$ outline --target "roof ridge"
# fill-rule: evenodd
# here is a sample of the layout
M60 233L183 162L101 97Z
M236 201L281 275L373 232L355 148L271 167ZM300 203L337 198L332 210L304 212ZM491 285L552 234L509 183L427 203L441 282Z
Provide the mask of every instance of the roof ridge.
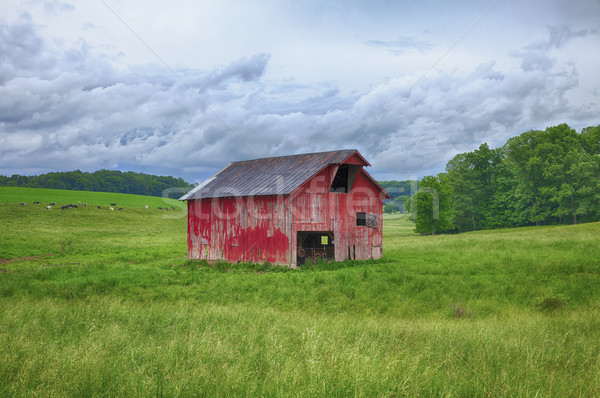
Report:
M304 153L288 155L283 155L257 158L230 162L233 163L239 163L255 161L259 160L263 160L281 158L286 158L300 156L311 155L315 155L329 153L337 153L351 151L357 151L357 149L354 149L350 148L348 149L344 149L327 151L315 152Z

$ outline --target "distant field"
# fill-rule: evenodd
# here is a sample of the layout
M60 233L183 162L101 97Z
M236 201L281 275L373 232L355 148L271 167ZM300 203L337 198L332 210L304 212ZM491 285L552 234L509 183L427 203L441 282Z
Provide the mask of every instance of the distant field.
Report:
M165 205L161 198L88 192L0 189L0 396L352 396L454 396L529 397L600 396L600 223L571 226L523 228L428 237L413 235L411 223L401 216L384 216L384 260L320 264L310 269L291 270L263 265L208 265L186 261L186 221L183 211L166 212L155 209ZM47 202L100 204L114 202L125 207L123 212L92 208L44 210ZM18 206L19 202L41 200L44 206Z
M384 233L384 239L392 239L401 237L406 236L411 236L415 235L414 230L415 228L414 223L408 220L408 214L384 214L383 219L385 226L383 233Z
M112 203L116 203L118 207L142 208L147 205L154 208L167 206L185 207L185 203L179 202L178 200L158 197L115 193L65 190L12 187L0 187L0 203L26 203L31 204L36 201L41 201L44 207L52 202L62 205L71 203L76 205L79 202L86 203L90 206L103 206L108 207Z

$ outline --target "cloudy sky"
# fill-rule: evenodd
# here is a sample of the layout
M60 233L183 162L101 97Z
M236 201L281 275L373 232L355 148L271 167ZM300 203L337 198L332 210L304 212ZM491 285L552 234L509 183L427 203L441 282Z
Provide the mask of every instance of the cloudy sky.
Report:
M441 172L452 155L476 149L483 141L499 147L512 135L565 122L577 129L600 124L600 0L365 1L174 1L84 0L79 2L11 0L0 3L0 175L33 174L54 171L116 169L176 176L198 183L234 160L356 147L374 166L369 170L377 179L408 179Z

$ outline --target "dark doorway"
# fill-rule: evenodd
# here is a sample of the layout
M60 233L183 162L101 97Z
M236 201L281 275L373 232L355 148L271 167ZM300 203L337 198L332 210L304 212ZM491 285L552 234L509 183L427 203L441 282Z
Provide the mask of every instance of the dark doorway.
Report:
M330 231L323 231L319 232L311 231L297 231L297 265L300 266L307 263L312 264L319 260L330 261L334 260L334 234Z

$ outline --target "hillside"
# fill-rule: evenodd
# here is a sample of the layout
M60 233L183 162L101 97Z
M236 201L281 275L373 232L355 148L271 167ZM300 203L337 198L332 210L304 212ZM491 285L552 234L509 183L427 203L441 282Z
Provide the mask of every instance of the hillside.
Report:
M137 208L143 208L147 205L153 209L168 207L185 208L186 204L175 199L129 194L67 190L32 188L10 187L0 187L0 203L11 204L27 203L29 205L42 207L44 209L51 203L55 203L59 207L66 204L78 204L78 202L86 203L90 207L94 207L99 206L107 208L114 202L118 207ZM33 205L34 202L42 202L38 205Z
M400 215L384 216L384 259L324 264L297 270L258 264L219 264L211 268L202 262L186 262L186 220L182 211L169 213L144 208L147 197L115 197L130 204L121 212L84 208L46 211L44 206L18 205L28 193L44 203L55 199L57 191L7 191L4 187L0 204L0 331L0 396L88 396L109 395L220 396L243 395L270 396L600 396L600 353L596 339L600 324L600 223L568 226L530 227L424 237L411 233L412 224ZM89 203L100 203L107 199L91 192Z
M123 172L116 170L100 170L92 173L76 171L48 173L37 176L31 176L13 175L9 177L0 175L0 186L13 187L21 187L55 189L121 193L178 198L195 186L186 182L182 179L169 176L161 176L131 172Z
M391 196L391 200L385 200L383 209L384 213L405 213L405 203L410 197L412 195L417 192L418 186L418 181L414 180L399 181L394 180L390 181L377 181L386 191Z

